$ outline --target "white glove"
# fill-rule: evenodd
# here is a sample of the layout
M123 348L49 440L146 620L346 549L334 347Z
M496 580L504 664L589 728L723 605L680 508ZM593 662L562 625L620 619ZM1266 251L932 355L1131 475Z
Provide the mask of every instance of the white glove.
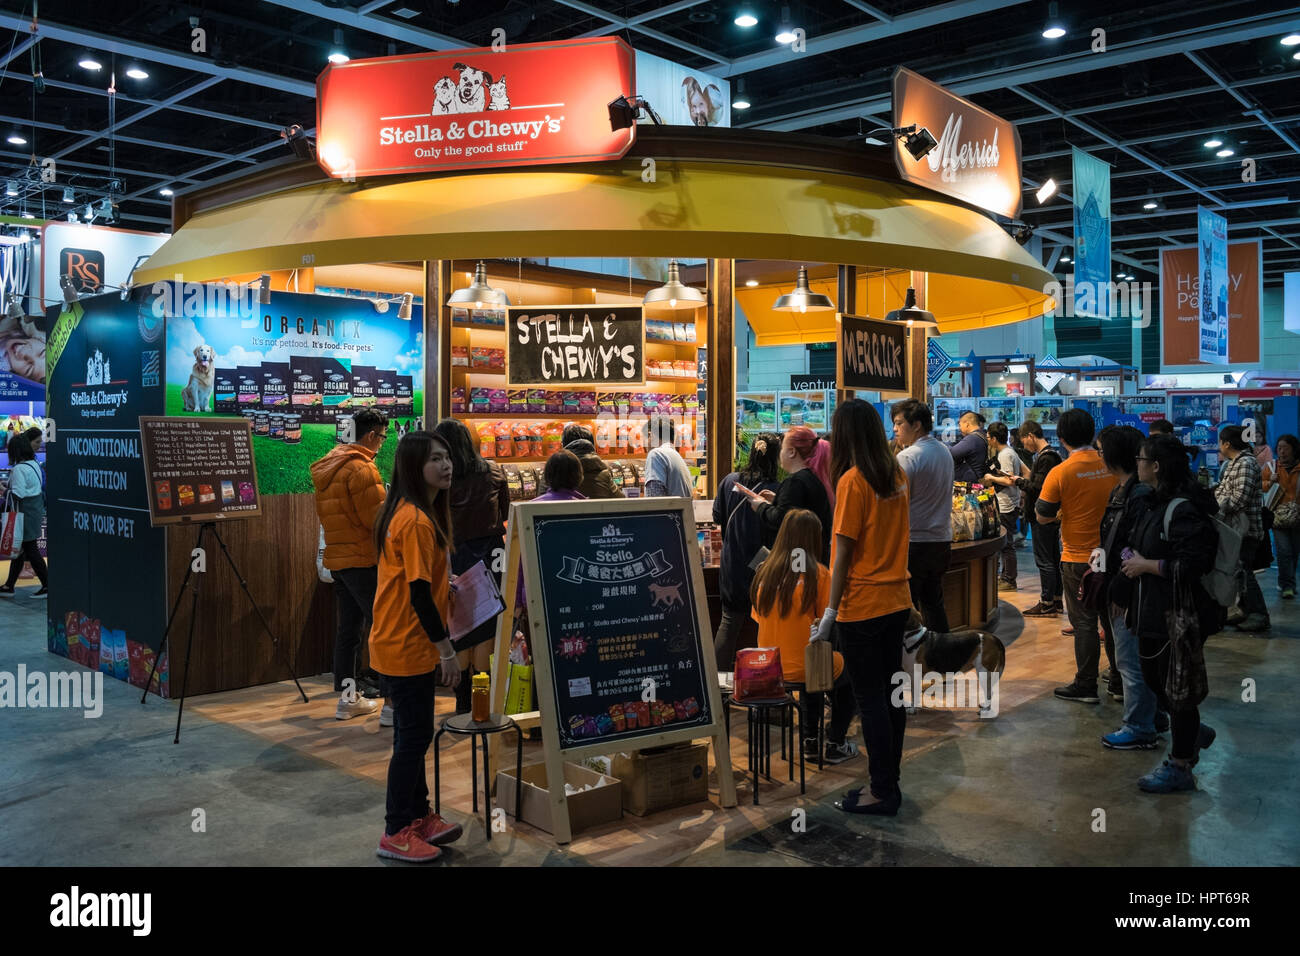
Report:
M449 638L435 644L440 656L439 671L440 682L443 686L454 687L459 684L461 677L461 669L454 648Z
M831 640L834 624L837 617L836 609L828 607L825 611L820 622L815 628L810 638L810 643L813 641L827 641Z

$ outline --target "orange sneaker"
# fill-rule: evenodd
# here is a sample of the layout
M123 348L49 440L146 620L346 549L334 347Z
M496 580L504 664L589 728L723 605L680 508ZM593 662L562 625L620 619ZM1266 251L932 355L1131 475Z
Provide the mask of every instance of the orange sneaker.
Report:
M431 845L438 846L447 844L459 839L463 832L462 826L445 820L438 815L431 812L427 816L413 822L410 827L420 838Z
M430 862L441 856L441 850L424 841L417 830L415 823L392 835L384 834L376 851L378 856L407 862L420 863Z

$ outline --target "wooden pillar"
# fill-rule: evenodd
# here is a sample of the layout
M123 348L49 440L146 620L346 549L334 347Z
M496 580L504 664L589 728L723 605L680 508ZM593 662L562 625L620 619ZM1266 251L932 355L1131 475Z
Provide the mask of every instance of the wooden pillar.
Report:
M425 361L423 380L425 427L431 429L440 419L450 416L451 350L451 309L444 304L451 293L451 262L447 260L431 260L424 263L424 327Z
M734 332L734 259L709 259L708 264L708 289L709 297L707 327L708 368L706 378L707 396L706 423L707 445L706 458L708 495L714 496L721 479L731 472L734 455L736 375Z
M840 314L857 315L856 285L857 273L856 265L839 265L838 270L837 309ZM855 396L855 391L837 388L835 398L836 408ZM839 336L838 323L835 336ZM836 355L840 354L837 342ZM839 376L839 368L836 372L837 381Z
M927 350L928 330L913 328L909 335L909 392L911 397L923 402L927 401L928 386L927 379ZM917 306L922 309L927 309L927 273L914 271L911 274L911 283L916 292Z

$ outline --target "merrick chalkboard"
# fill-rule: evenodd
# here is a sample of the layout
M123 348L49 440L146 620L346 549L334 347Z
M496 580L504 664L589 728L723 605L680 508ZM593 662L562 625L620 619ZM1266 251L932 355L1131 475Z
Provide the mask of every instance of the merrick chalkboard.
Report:
M582 384L625 385L644 384L644 318L641 306L556 305L509 309L507 317L507 341L506 354L507 384L512 386Z
M838 355L839 388L888 392L908 392L906 328L895 323L843 315L839 317Z
M691 501L676 498L603 501L529 502L512 506L509 524L504 594L513 599L521 557L548 779L563 780L563 760L712 737L722 806L736 805L729 756ZM569 842L570 831L564 790L553 787L551 797L557 842ZM494 664L507 660L512 607L501 615ZM504 670L493 668L492 708L499 713L504 697Z

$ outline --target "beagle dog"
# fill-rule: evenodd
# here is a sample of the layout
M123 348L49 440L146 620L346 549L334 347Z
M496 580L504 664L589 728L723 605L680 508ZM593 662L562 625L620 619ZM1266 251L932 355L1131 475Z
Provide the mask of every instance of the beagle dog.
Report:
M945 677L975 670L979 689L979 707L981 716L996 716L992 699L992 682L999 679L1005 667L1005 646L996 636L986 631L966 629L945 633L931 631L925 627L920 612L913 608L910 612L904 635L902 665L902 672L906 683L911 685L911 706L907 709L909 714L915 714L922 689L915 678L919 673L923 682L925 675L936 674Z

